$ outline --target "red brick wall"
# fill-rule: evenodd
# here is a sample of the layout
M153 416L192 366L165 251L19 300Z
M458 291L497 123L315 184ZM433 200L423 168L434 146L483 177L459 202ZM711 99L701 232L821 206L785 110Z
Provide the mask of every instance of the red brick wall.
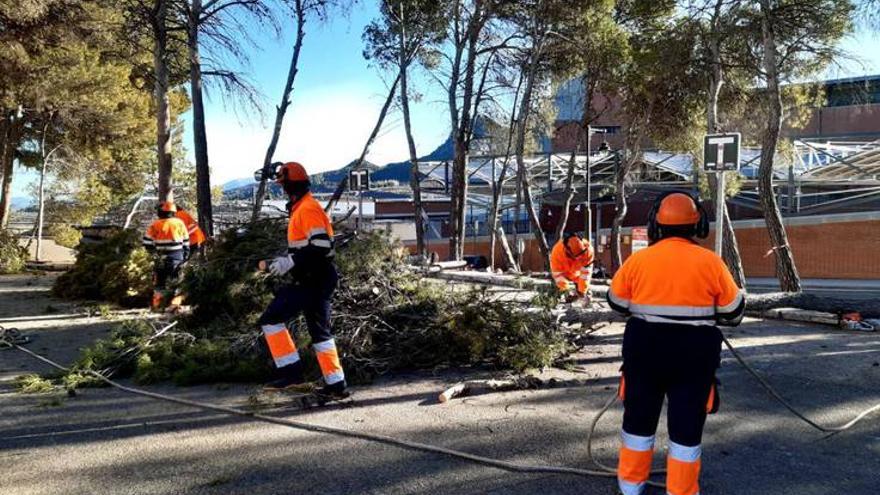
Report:
M803 278L880 279L880 220L867 220L805 225L788 225L787 231L798 268ZM746 275L750 277L775 277L774 254L766 255L771 247L766 227L738 227L736 231ZM520 237L526 241L523 269L527 271L544 271L543 262L533 238L529 235ZM465 253L488 256L489 248L488 238L482 237L475 242L469 238L465 244ZM448 259L448 239L429 243L429 251L437 253L441 259ZM596 246L597 258L605 267L611 267L610 246ZM628 257L631 251L631 238L627 232L622 236L622 248L624 257ZM701 243L710 249L714 242L713 232L710 237ZM496 248L496 261L501 266L502 257L500 248Z
M880 131L880 104L865 104L834 107L823 107L814 109L804 129L797 129L783 128L783 134L802 137L817 136L853 135L863 133L874 134Z

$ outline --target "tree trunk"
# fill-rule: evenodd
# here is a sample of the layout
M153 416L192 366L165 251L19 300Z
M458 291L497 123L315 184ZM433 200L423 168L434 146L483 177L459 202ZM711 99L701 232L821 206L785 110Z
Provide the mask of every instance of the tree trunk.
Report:
M746 300L746 309L752 311L762 311L777 308L796 308L838 314L857 312L864 318L880 318L880 302L874 300L846 299L809 294L801 292L783 292L784 293L748 294Z
M408 55L406 32L405 13L401 3L401 26L399 36L400 95L401 103L410 161L410 183L413 195L414 219L416 234L416 243L418 256L423 260L427 260L427 251L425 239L427 231L425 223L426 215L422 205L420 181L418 165L418 157L412 130L410 114L408 88L408 69L411 60Z
M0 229L7 229L11 213L11 189L14 172L15 153L17 148L18 138L18 129L19 125L16 121L14 115L11 113L5 116L6 120L5 126L3 152L0 156L0 171L2 171L2 190L0 190Z
M763 45L764 51L763 63L767 83L766 94L769 116L762 143L762 150L759 169L759 197L776 259L776 272L782 290L786 292L801 292L801 283L784 226L772 184L775 153L778 143L782 117L782 105L779 84L777 50L774 32L770 20L770 11L769 0L761 0Z
M43 227L44 223L45 199L45 179L49 160L54 152L58 149L57 147L51 151L46 151L48 131L54 116L53 112L49 112L43 129L40 146L41 159L40 176L38 188L38 210L36 234L36 246L35 259L37 262L41 261Z
M167 29L166 25L168 0L155 0L152 22L154 45L153 49L155 80L154 95L156 108L157 136L158 188L158 196L160 202L173 200L172 181L172 156L171 123L169 92L169 70L167 64Z
M191 94L193 109L193 124L194 150L196 166L197 200L197 210L200 227L207 236L213 236L213 219L210 175L205 112L203 96L203 83L200 57L199 36L199 27L202 10L202 0L192 0L188 20L188 47L190 67Z
M276 116L273 129L273 133L263 161L263 168L267 167L272 163L279 139L284 119L288 108L291 104L291 96L294 86L295 79L298 72L298 63L305 33L304 26L306 21L303 0L295 0L294 7L297 29L293 52L286 82L280 103L276 108ZM267 182L264 178L259 183L255 197L251 219L253 221L258 220L267 189Z
M610 235L611 246L612 270L614 272L622 265L623 261L620 235L627 212L626 192L625 191L626 180L630 166L630 158L628 154L622 161L619 156L615 158L617 161L617 168L615 172L615 186L616 190L615 199L615 214Z
M516 154L518 173L518 179L522 189L522 197L526 207L534 237L544 260L545 268L549 271L549 258L550 250L542 230L535 210L530 188L529 173L525 170L524 159L525 137L526 129L528 125L535 80L537 76L540 46L540 42L536 42L532 48L532 52L530 56L528 72L526 77L524 94L520 106L519 117L517 129Z
M501 206L501 199L504 189L504 182L509 167L511 150L516 123L517 105L522 87L523 78L520 74L514 97L508 128L508 132L504 162L498 178L494 178L494 162L493 166L493 195L488 220L490 227L490 266L495 269L495 248L499 238L508 268L517 271L521 270L510 247L503 227L499 221L499 217Z
M455 31L454 35L455 51L453 58L447 95L448 108L450 115L450 137L453 141L453 169L460 161L458 156L462 148L458 142L458 130L460 126L460 121L458 111L458 93L461 71L461 65L466 41L460 32L460 4L456 3L453 13L454 17L453 24ZM450 207L449 226L450 230L449 247L449 259L460 259L458 252L462 252L463 240L462 229L463 225L459 225L459 220L464 211L464 205L459 204L460 195L458 183L453 172L453 179L450 189Z
M376 123L362 150L361 154L350 170L358 170L362 165L371 146L375 140L382 126L388 111L396 93L398 85L401 79L401 73L398 73L390 89L379 115ZM343 194L347 186L348 178L347 175L342 178L328 203L325 208L325 212L330 212L333 207Z
M451 215L453 234L450 239L450 257L454 260L459 260L463 258L466 220L466 207L468 191L468 171L472 121L471 117L474 95L474 83L476 67L477 47L479 40L479 35L482 30L482 0L475 0L472 15L469 23L466 37L467 45L467 57L463 85L461 115L458 121L458 127L454 135L453 185L452 194L453 198Z

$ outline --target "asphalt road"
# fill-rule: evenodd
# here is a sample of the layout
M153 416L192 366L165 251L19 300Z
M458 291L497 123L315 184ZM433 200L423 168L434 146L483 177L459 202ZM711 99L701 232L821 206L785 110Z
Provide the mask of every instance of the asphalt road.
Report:
M516 474L453 459L360 440L320 434L197 411L108 389L89 389L72 398L49 395L23 395L10 390L8 380L24 370L41 368L30 357L8 350L0 355L0 494L384 494L615 494L614 482L606 479ZM392 377L356 391L352 403L301 412L280 401L268 412L305 421L426 442L511 461L586 467L586 434L589 423L616 384L622 326L614 324L600 331L590 345L574 358L581 373L551 372L555 377L588 379L586 385L483 395L438 404L435 396L448 385L477 374L471 370L448 370ZM704 440L702 494L735 494L876 494L880 485L880 417L875 416L846 433L827 439L796 421L755 386L753 380L726 354L719 376L722 382L722 411L709 419ZM839 423L880 399L880 334L850 333L809 325L752 320L729 334L737 346L795 404L823 423ZM101 334L107 323L95 318L71 317L62 312L38 321L17 321L24 330L36 333L35 349L62 360L72 359L71 346ZM31 314L53 302L40 289L42 282L26 286L0 278L0 296L17 304L0 304L0 325L19 314ZM149 390L242 407L247 407L254 386L212 386L185 388L161 386ZM621 410L615 407L600 424L594 450L603 461L614 464ZM661 447L666 434L662 423L659 434ZM662 451L658 451L654 462L662 464ZM66 343L61 350L53 347L55 341Z

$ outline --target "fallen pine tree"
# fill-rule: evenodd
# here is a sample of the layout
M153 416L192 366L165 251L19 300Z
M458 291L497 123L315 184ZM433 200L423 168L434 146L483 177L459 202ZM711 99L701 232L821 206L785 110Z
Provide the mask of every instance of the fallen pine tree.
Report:
M490 369L515 371L548 366L571 351L575 337L552 307L556 305L542 300L525 312L520 304L493 300L485 290L450 291L444 286L424 282L422 272L406 263L406 251L384 235L366 233L338 249L339 287L333 299L333 327L348 379L361 383L383 373L448 366L475 365ZM286 251L284 220L264 220L224 232L216 240L206 260L189 264L181 285L193 312L182 319L177 327L158 338L150 326L135 322L122 325L107 339L85 350L79 368L98 370L114 369L119 376L132 376L141 383L169 380L182 384L216 381L257 381L266 377L272 370L256 321L278 287L290 281L256 272L257 263ZM289 321L311 379L320 376L302 320ZM124 355L125 363L115 362Z

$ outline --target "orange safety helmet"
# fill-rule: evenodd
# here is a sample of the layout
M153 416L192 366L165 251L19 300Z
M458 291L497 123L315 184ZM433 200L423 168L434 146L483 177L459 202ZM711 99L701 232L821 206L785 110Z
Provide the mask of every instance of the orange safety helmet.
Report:
M158 212L169 213L177 213L177 208L174 202L170 201L166 201L160 203L158 207Z
M304 167L299 162L289 162L282 165L278 170L276 178L276 182L280 183L285 181L296 182L300 182L309 181L309 177Z
M700 219L700 213L697 205L693 198L686 194L682 193L673 193L663 198L657 211L656 219L658 224L665 225L695 225Z
M589 243L576 234L572 233L573 234L567 234L564 243L566 254L572 259L576 259L590 251L590 247Z

